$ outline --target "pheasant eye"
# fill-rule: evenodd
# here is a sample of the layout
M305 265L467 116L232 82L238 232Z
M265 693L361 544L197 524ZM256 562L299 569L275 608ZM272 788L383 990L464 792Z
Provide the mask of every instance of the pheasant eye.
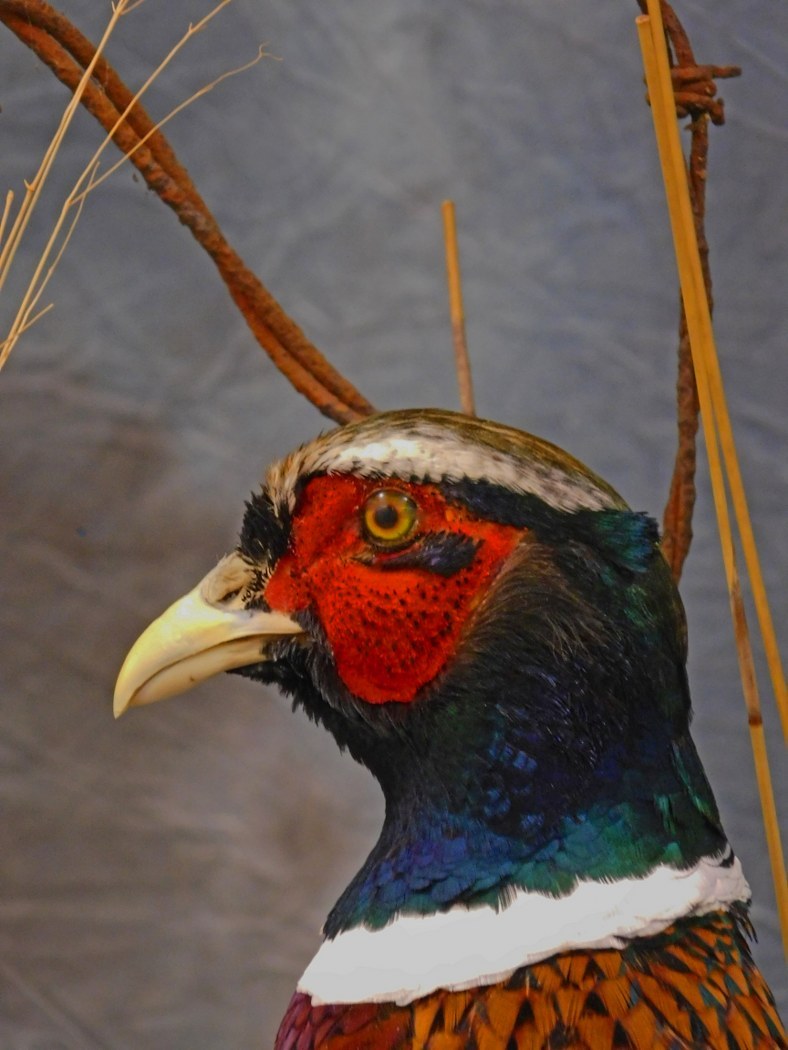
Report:
M381 489L373 493L365 502L362 512L363 527L369 540L378 545L387 546L399 546L410 536L417 522L418 510L416 503L404 493L397 490Z

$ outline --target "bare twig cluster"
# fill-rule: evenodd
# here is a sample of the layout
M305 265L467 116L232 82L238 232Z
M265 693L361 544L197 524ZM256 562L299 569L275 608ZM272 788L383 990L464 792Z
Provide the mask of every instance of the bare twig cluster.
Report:
M371 413L372 405L330 364L283 309L227 241L217 223L166 139L106 59L99 57L81 100L143 177L146 183L174 212L212 258L231 295L255 337L289 381L323 413L338 422L347 422ZM0 0L0 20L34 52L72 92L95 56L95 47L61 14L43 0Z

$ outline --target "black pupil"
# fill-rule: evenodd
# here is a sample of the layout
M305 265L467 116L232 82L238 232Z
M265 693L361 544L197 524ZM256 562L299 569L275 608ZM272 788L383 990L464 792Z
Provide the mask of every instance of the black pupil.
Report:
M374 512L374 520L376 525L382 530L391 530L398 524L400 517L400 511L394 504L386 504L376 508Z

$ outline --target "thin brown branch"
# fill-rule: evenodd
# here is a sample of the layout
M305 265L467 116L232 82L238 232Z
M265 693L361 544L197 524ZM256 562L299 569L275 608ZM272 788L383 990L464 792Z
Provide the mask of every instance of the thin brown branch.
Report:
M169 206L213 260L232 297L260 345L300 393L307 397L322 413L341 423L372 413L373 407L320 353L228 243L216 221L166 139L105 58L100 58L82 101L158 196ZM0 0L0 19L73 91L96 49L65 17L41 0Z
M682 306L679 333L677 391L678 443L668 498L663 514L662 539L662 550L677 583L692 540L692 519L696 499L695 478L697 453L696 442L699 409L697 389L685 315Z
M677 118L690 117L691 148L688 168L691 203L709 309L714 310L708 244L705 233L705 197L709 140L708 124L722 125L724 121L724 102L717 95L715 80L739 76L742 70L734 66L698 65L688 35L669 3L661 0L660 4L671 63L671 75ZM678 444L669 494L663 517L663 550L677 583L692 541L692 519L695 502L696 439L699 407L695 376L690 351L685 312L682 304L679 328L677 397ZM646 0L638 0L639 7L646 14Z

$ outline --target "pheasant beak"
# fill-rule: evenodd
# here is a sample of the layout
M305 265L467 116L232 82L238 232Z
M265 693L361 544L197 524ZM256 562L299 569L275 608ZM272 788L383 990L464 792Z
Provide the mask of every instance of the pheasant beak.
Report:
M276 612L243 608L242 594L251 581L251 569L236 553L224 558L194 589L172 605L143 632L126 657L117 680L114 697L114 713L117 718L130 707L151 703L177 695L220 672L258 663L270 659L269 652L274 641L303 634L303 628L288 616Z

